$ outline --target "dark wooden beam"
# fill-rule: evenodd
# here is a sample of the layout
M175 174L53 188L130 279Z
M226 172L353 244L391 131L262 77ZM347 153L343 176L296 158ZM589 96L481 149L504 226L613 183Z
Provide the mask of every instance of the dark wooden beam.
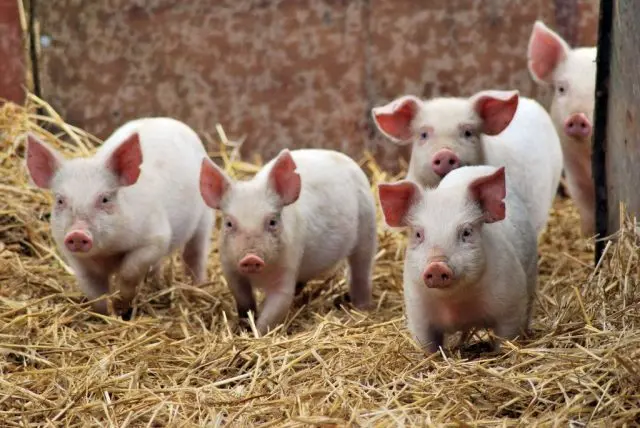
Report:
M604 237L608 236L608 207L606 159L609 82L611 51L612 20L614 4L613 0L601 0L600 8L599 26L597 48L597 67L595 93L594 126L592 161L592 169L595 191L595 228L598 239L595 245L595 264L601 257L605 247Z

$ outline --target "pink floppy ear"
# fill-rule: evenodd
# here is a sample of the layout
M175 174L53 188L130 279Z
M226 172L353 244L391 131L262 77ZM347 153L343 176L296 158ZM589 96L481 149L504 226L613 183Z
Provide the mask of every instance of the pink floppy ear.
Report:
M378 185L378 190L381 207L386 223L391 227L402 227L408 225L408 215L411 207L421 200L421 189L414 183L407 180L403 180L396 183L390 184L383 183Z
M471 97L471 101L476 112L482 120L482 132L487 135L496 135L502 132L511 122L516 112L519 101L519 91L505 91L489 90L480 92Z
M139 177L141 171L140 169L143 159L138 133L134 133L122 142L118 147L111 155L107 162L107 166L113 173L119 177L120 184L123 186L129 186L135 184Z
M223 171L208 158L204 157L201 164L200 179L199 185L202 198L208 206L214 209L221 209L223 199L228 190L231 188L232 181Z
M275 192L280 198L284 207L291 204L297 200L300 194L301 188L301 180L300 176L296 171L296 165L288 149L283 149L277 157L275 162L269 174L269 184Z
M569 46L564 39L550 29L541 21L536 21L533 27L528 46L527 54L529 71L533 79L539 83L544 84L548 84L552 82L553 74L559 64L566 59L567 55L570 50Z
M399 98L383 106L375 107L372 110L372 116L377 127L382 133L396 143L402 143L411 142L413 135L411 125L420 108L422 101L414 96L407 95Z
M27 134L26 161L27 168L33 181L39 188L50 189L52 180L64 161L58 152L32 134Z
M478 178L469 185L469 191L472 199L478 202L484 212L484 218L486 223L491 223L503 220L506 216L506 209L504 201L506 194L505 171L505 167L500 167L493 174Z

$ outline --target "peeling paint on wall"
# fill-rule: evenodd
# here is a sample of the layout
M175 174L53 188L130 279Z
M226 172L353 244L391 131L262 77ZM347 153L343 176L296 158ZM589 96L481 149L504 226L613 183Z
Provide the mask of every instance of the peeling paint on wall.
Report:
M49 46L42 49L42 94L69 121L103 138L126 120L149 115L167 115L183 120L201 133L215 134L215 123L220 122L231 139L247 136L242 152L245 158L257 153L268 159L283 148L316 147L335 148L358 158L366 148L374 153L383 166L395 170L401 153L372 129L369 108L407 92L424 97L443 95L468 95L486 88L519 89L523 95L535 97L546 105L550 98L531 81L526 68L526 45L535 18L540 18L578 44L596 44L598 0L581 1L451 0L330 0L194 1L158 0L139 1L102 0L89 3L72 0L50 0L38 10L44 36L48 37Z

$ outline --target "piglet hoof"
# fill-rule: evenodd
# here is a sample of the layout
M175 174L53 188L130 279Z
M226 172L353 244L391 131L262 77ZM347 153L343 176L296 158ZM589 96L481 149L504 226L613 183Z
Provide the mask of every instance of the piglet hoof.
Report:
M306 283L304 282L297 282L295 286L295 295L297 296L301 294L306 285Z
M357 309L361 311L370 311L374 309L375 307L374 301L370 299L366 299L368 300L356 301L353 302L353 306Z
M129 321L132 319L133 313L133 308L128 308L127 310L123 311L121 316L124 321Z
M479 357L483 354L490 353L498 353L500 349L500 342L493 341L495 342L478 342L460 347L460 351L462 355L466 358L471 359ZM498 346L498 350L496 350L496 342Z
M109 309L107 299L102 299L92 303L91 307L92 307L93 311L99 314L104 315L108 315L109 313Z
M249 318L245 316L246 317L240 317L238 318L237 329L238 332L247 332L251 333L252 331L250 323Z

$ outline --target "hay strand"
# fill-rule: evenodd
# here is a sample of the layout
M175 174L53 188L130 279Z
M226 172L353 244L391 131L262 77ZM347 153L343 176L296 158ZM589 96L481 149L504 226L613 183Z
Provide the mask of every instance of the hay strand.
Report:
M24 148L21 139L25 132L34 132L70 157L92 152L100 140L64 122L47 103L30 94L24 108L8 103L0 109L0 324L0 420L3 426L219 426L470 425L637 426L640 422L640 330L639 245L634 221L627 219L595 270L591 265L594 243L579 238L577 213L569 200L556 200L548 228L540 240L539 285L531 339L509 342L498 355L476 352L487 333L479 332L461 349L452 340L446 352L426 357L409 337L404 320L401 289L404 236L379 225L380 249L373 278L377 309L367 315L342 306L346 286L342 270L310 283L296 300L285 324L264 337L238 328L233 300L222 277L215 245L208 262L209 283L197 287L190 286L177 263L168 270L160 284L144 283L139 293L132 322L93 314L50 239L48 223L50 195L28 185L23 165ZM220 126L217 152L209 153L235 176L249 176L259 168L227 153L230 144ZM397 180L379 168L369 153L361 163L374 182ZM47 114L37 116L38 107Z

